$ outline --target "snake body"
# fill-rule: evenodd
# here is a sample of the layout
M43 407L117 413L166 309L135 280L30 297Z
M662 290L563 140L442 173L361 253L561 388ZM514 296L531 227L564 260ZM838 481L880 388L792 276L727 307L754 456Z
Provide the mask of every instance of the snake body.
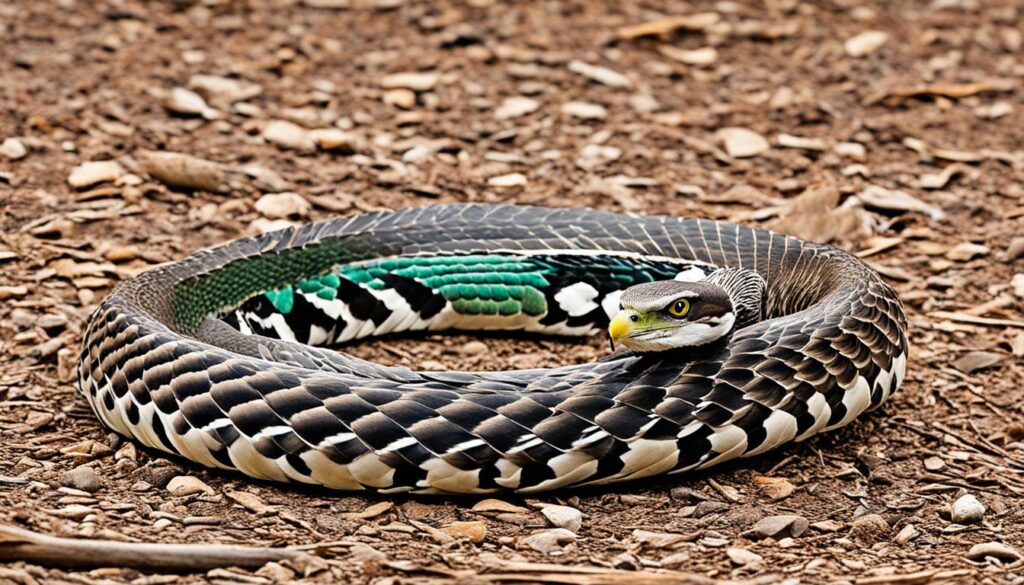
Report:
M310 224L227 243L160 266L119 284L90 317L79 365L79 387L104 425L144 444L214 468L235 469L256 478L314 484L345 490L433 493L533 492L580 484L597 484L702 468L738 457L745 457L843 425L886 400L904 381L907 358L906 318L896 292L860 260L835 247L712 220L626 215L588 210L466 204L374 213ZM594 363L502 372L421 371L372 363L317 346L391 332L452 329L513 329L563 335L590 334L606 326L625 287L654 280L701 278L724 266L756 271L766 282L764 318L707 347L656 353L618 352Z

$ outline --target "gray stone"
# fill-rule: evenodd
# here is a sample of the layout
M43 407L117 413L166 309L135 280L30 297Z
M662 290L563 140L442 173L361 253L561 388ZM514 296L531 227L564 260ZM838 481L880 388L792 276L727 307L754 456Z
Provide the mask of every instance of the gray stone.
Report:
M554 527L566 529L576 534L580 529L582 524L582 513L578 510L572 507L556 505L549 505L541 509L541 512Z
M798 537L807 530L809 523L807 519L798 515L780 515L767 517L759 521L749 530L743 533L743 537L753 540L760 540L766 538L772 538L779 539L789 537Z
M970 494L965 494L956 500L952 505L950 511L950 517L953 522L960 524L970 524L980 521L986 512L985 506L974 496Z
M65 473L61 479L61 485L67 487L91 493L95 493L103 488L103 480L92 467L80 466Z

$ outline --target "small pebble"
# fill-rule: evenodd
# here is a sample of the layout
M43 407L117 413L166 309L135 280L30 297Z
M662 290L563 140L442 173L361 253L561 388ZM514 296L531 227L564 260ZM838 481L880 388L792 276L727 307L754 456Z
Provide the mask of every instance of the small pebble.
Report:
M543 553L550 554L561 552L563 547L574 542L577 538L575 534L568 530L560 528L554 528L535 532L523 538L520 542L524 545Z
M61 485L91 493L94 493L103 488L103 481L93 468L86 466L80 466L65 473L61 479Z
M583 147L574 163L580 168L586 170L592 170L620 158L622 154L622 150L614 146L590 143Z
M850 530L850 536L855 539L872 544L889 538L891 532L891 528L885 518L878 514L866 514L857 518L852 522Z
M0 145L0 155L1 155L11 160L17 160L26 156L28 151L22 141L17 138L10 137L4 140Z
M28 294L29 290L26 286L14 286L0 285L0 301L9 299L22 297Z
M696 505L693 513L693 517L698 519L713 514L725 511L729 509L729 505L723 502L710 500L708 501L701 501Z
M815 151L823 151L827 148L825 142L821 139L796 136L784 133L779 133L776 138L779 145L783 147Z
M541 509L541 513L554 527L566 529L573 533L577 533L580 529L582 525L582 513L578 510L572 507L556 505L549 505Z
M88 516L96 513L96 510L87 506L79 504L72 504L55 511L56 514L61 517L77 520L82 520Z
M384 92L382 99L384 103L401 109L408 110L416 106L416 94L411 90L398 88Z
M839 155L858 161L864 161L866 158L866 149L864 145L856 142L842 142L833 146L833 152Z
M970 242L962 242L949 249L945 255L947 259L955 261L968 261L975 258L988 255L990 251L989 247L981 244L977 244Z
M330 151L340 151L350 153L355 152L358 148L359 138L351 133L339 129L330 128L326 129L319 129L311 131L310 135L313 140L319 149Z
M265 217L271 219L298 218L305 217L310 213L312 206L308 201L296 193L290 192L268 194L261 197L255 204L256 210Z
M511 174L496 176L488 179L488 185L499 188L521 187L527 184L528 180L526 176L520 173L511 173Z
M570 101L562 105L562 112L567 115L578 118L588 120L597 120L607 118L607 111L605 107L599 104L579 101Z
M630 87L632 83L629 78L622 74L605 67L592 65L578 60L573 60L568 65L568 69L573 72L605 85L612 87Z
M463 345L462 352L468 355L483 355L489 351L487 344L483 342L474 340Z
M505 99L499 107L494 112L495 117L500 120L506 120L520 117L531 113L539 109L541 103L536 100L527 97L519 96L513 96Z
M713 47L705 47L692 50L683 49L670 45L663 45L658 48L660 53L666 57L685 64L697 66L709 66L715 64L718 60L719 56L717 50Z
M974 496L970 494L965 494L956 500L952 505L950 509L950 517L953 522L959 524L970 524L980 521L983 517L986 511L985 506Z
M888 34L884 32L872 30L866 31L848 39L844 44L845 51L850 57L858 58L866 56L875 52L883 46L888 41Z
M233 103L251 98L260 95L264 89L259 85L245 80L211 75L200 75L192 75L189 81L190 86L206 93L215 102Z
M69 185L77 189L91 186L98 183L105 182L113 182L125 174L125 170L118 162L111 160L105 161L92 161L83 163L73 168L68 178Z
M731 547L726 550L726 554L733 563L739 566L750 567L760 565L763 561L763 556L743 548L735 547Z
M716 135L723 144L729 156L736 158L747 158L756 156L769 150L770 146L767 140L761 135L749 129L740 127L727 127L719 130Z
M1007 246L1006 255L1006 259L1010 261L1016 260L1024 256L1024 237L1014 237Z
M406 72L387 75L381 79L380 86L385 89L405 89L420 92L424 92L433 89L440 79L440 74L433 72Z
M175 476L168 482L167 487L168 492L175 496L185 496L200 493L213 494L214 490L209 486L194 476Z
M1016 561L1022 558L1022 554L1018 549L1000 542L988 542L976 544L972 546L967 555L971 560L981 561L988 557L994 558L1003 561L1011 562Z
M305 151L312 151L316 149L316 144L313 137L309 131L291 122L280 120L272 120L265 127L262 133L263 138L268 141L284 148Z
M215 109L208 105L204 99L196 93L188 89L181 87L175 87L168 98L166 104L167 109L175 113L187 116L199 116L210 121L221 117L220 113Z
M926 470L934 472L939 471L945 467L945 462L939 457L935 456L931 456L924 460L924 466Z
M806 518L796 515L780 515L767 517L759 521L750 529L742 535L751 540L760 540L766 538L773 538L778 539L788 537L798 537L806 531L809 525Z
M902 545L907 543L917 537L920 533L916 527L912 524L908 524L898 533L894 539L895 542Z
M449 534L458 538L465 537L475 544L479 544L485 541L487 533L487 526L485 521L464 521L462 522L453 522L442 529Z

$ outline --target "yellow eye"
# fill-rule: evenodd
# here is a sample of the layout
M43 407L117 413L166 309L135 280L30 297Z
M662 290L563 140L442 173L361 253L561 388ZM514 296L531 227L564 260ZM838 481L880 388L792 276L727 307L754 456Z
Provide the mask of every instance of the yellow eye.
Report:
M671 315L675 317L683 317L690 311L690 304L688 300L684 299L678 299L670 305L668 310Z

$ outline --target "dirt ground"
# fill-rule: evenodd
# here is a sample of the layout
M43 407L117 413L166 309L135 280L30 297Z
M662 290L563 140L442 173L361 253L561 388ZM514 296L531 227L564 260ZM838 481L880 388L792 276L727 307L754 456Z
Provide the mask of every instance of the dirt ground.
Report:
M0 1L0 521L47 534L138 542L184 542L306 547L327 561L308 576L286 564L194 574L146 576L120 568L75 572L17 562L0 565L0 583L272 583L296 580L380 584L448 582L638 583L710 580L768 583L1023 583L1024 495L1024 275L1024 8L1017 0L684 2L323 0L253 1ZM702 474L531 497L496 495L497 500L361 496L253 482L139 449L103 429L74 390L72 370L87 313L118 280L201 247L279 225L375 209L461 201L534 203L730 219L840 242L884 273L907 303L912 351L908 380L886 407L839 431ZM491 369L587 361L607 352L604 340L552 340L429 336L371 342L352 349L364 357L414 366ZM757 540L748 532L761 518L798 515L810 524L802 534ZM581 528L555 533L540 508L557 503L583 512ZM968 493L986 508L973 523L951 521L950 505ZM179 496L174 476L189 476L209 488ZM162 158L151 151L189 154L207 162Z

